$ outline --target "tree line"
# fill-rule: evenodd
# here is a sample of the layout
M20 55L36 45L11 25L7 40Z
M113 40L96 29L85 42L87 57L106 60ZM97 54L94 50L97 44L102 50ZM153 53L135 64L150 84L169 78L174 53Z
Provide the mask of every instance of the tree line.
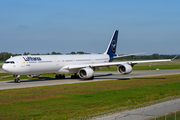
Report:
M122 60L144 60L159 59L171 59L176 55L160 55L156 53L155 54L149 55L143 55L133 56L129 56L121 58L118 59ZM21 55L23 54L14 54L6 52L1 52L0 55L0 61L4 61L11 57L12 56L16 56ZM59 52L55 52L53 51L52 53L38 54L40 53L35 54L31 54L28 52L24 52L23 56L24 55L61 55L63 54ZM74 51L70 53L66 53L69 54L89 54L91 53L81 52L83 51L78 52L74 52ZM175 59L180 59L180 54L179 56Z

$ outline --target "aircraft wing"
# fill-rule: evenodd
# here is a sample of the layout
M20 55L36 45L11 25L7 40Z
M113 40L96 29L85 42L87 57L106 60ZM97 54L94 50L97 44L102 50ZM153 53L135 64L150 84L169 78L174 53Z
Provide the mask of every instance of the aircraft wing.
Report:
M112 66L116 66L124 64L134 65L140 63L146 63L157 62L161 62L172 61L172 59L164 59L160 60L151 60L137 61L130 61L116 62L98 63L92 64L88 64L74 65L68 65L62 68L67 69L76 69L88 67L94 68L92 67L101 67Z

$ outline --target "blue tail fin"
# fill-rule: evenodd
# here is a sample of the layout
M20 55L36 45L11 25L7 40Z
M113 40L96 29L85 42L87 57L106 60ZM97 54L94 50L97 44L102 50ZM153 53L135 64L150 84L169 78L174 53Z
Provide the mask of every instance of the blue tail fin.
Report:
M114 53L116 53L117 42L118 36L118 30L115 30L110 42L107 49L104 54L108 54L110 58L110 60L112 60L114 56L118 56Z

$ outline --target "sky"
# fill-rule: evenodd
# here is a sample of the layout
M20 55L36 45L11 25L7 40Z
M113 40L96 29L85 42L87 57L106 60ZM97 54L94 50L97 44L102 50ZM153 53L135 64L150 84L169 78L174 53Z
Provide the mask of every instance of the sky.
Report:
M155 53L162 54L180 54L180 0L169 1L171 0L0 0L0 52L9 52L15 54L23 54L24 52L45 54L43 53L59 52L63 54L69 53L73 51L77 52L82 51L89 53L104 53L108 45L114 31L115 30L119 30L119 34L117 48L117 54L129 54L143 52L147 55Z

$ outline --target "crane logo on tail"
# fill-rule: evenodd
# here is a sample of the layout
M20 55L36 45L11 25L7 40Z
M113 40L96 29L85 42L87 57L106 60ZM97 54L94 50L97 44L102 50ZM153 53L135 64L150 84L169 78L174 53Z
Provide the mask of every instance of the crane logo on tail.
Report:
M112 53L114 53L115 55L116 51L116 42L117 41L113 40L111 45L112 45L111 49L112 47Z

